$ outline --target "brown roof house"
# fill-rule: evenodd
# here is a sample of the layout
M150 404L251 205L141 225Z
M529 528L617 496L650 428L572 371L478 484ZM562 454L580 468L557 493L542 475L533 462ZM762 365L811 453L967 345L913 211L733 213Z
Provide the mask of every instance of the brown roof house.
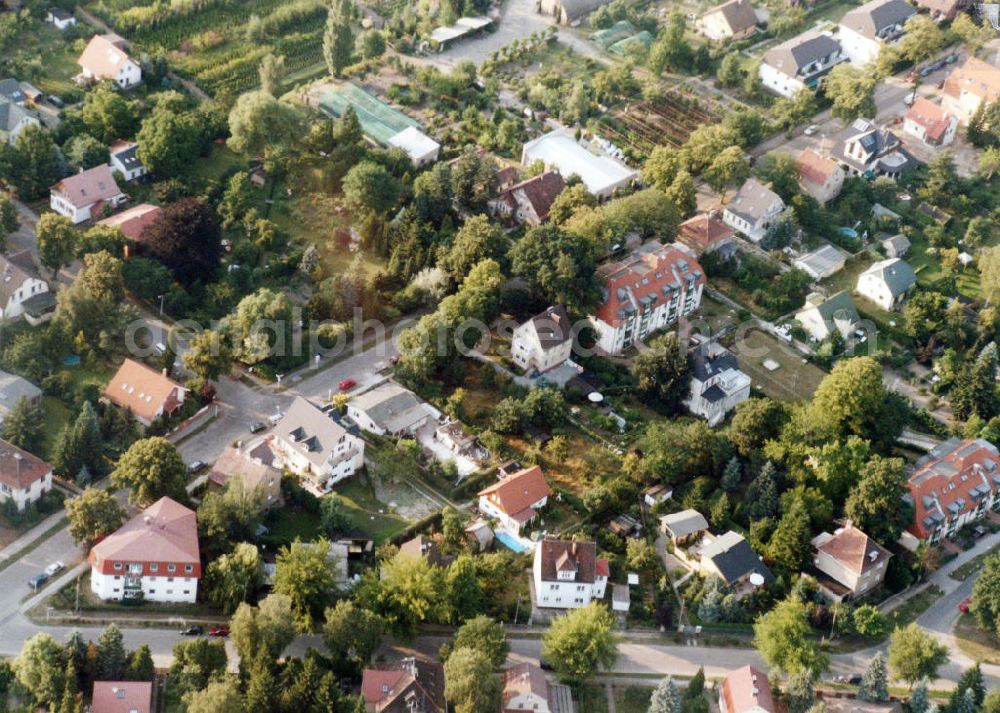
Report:
M52 490L52 466L33 455L0 438L0 504L12 500L15 504L18 511L24 511L29 504L37 501L44 494Z
M364 669L362 678L361 693L367 713L444 713L446 709L444 694L444 669L442 664L419 657L408 657L388 664L378 669Z
M785 208L785 204L779 196L753 177L746 181L733 198L724 208L723 222L756 243L762 240L768 228Z
M438 567L446 567L454 560L453 556L445 555L435 541L422 535L419 535L399 545L398 555L401 556L415 558L424 558L432 565Z
M479 492L479 510L487 517L496 519L502 528L518 535L523 526L533 521L539 510L545 506L552 491L538 465L521 471Z
M955 68L946 79L943 86L942 106L947 111L957 116L961 122L967 123L983 103L989 104L1000 98L1000 69L984 61L970 56L963 64Z
M768 675L749 665L730 672L723 680L719 690L719 706L721 713L779 713L769 683Z
M158 206L147 204L139 204L102 220L97 221L97 225L116 227L121 231L124 236L136 242L141 242L146 231L161 215L162 209Z
M958 125L958 118L945 110L941 106L926 98L920 96L913 104L904 117L903 131L915 137L930 146L946 146L952 143L956 134Z
M124 90L141 83L142 75L141 66L124 51L124 40L116 35L95 35L90 41L78 61L82 71L76 78L77 82L82 83L107 80L113 81Z
M521 711L531 711L539 713L571 713L573 709L570 690L566 685L550 683L546 678L544 671L536 664L526 662L513 666L503 672L502 707L502 713L517 713Z
M0 256L0 314L0 319L11 320L22 316L30 325L36 325L51 318L55 308L55 297L49 290L49 286L39 273L30 250L23 250L7 256Z
M201 573L200 550L195 512L168 497L163 497L127 522L118 530L93 547L88 558L91 565L91 588L94 594L105 600L142 599L151 601L175 603L195 603Z
M888 561L893 555L863 532L849 523L832 533L822 532L811 541L814 554L813 563L819 574L817 580L822 590L829 596L837 601L858 598L877 588L885 576Z
M514 330L511 343L511 357L515 364L528 373L543 373L562 365L570 359L573 345L573 331L569 316L562 305L555 305L520 325Z
M558 171L550 170L509 187L500 193L494 204L496 213L502 216L510 217L521 223L537 226L547 222L550 209L555 199L565 189L565 182Z
M158 371L137 361L126 358L105 389L102 398L118 407L130 409L137 420L148 427L159 418L176 413L184 403L188 390L168 377L164 372Z
M714 252L723 259L727 259L735 255L737 248L734 231L719 219L718 214L703 213L681 223L678 228L678 241L687 247L699 258L706 253Z
M146 681L94 681L93 688L91 713L150 713L152 698L152 682Z
M822 156L812 149L806 148L799 156L796 163L798 171L799 183L801 189L820 203L824 204L836 198L841 192L845 176L845 172L838 162L830 158Z
M282 504L281 485L281 471L274 467L274 455L267 441L261 441L253 447L246 449L230 446L223 451L212 466L208 476L209 481L219 486L225 486L231 478L241 479L248 491L259 490L261 499L260 505L263 510Z
M748 37L756 32L758 20L750 0L729 0L724 3L709 10L703 14L698 24L698 28L708 39L720 41L731 39L742 39Z
M107 207L113 209L127 200L127 196L120 190L108 165L100 165L66 178L54 185L50 191L50 209L70 219L74 225L100 217L103 210Z
M945 20L950 21L955 19L962 8L969 4L964 0L915 0L917 5L928 10L931 17L936 20Z
M533 568L533 596L537 607L567 609L587 606L593 599L603 599L609 575L609 560L596 558L597 547L595 542L580 542L573 540L562 540L546 537L535 548Z

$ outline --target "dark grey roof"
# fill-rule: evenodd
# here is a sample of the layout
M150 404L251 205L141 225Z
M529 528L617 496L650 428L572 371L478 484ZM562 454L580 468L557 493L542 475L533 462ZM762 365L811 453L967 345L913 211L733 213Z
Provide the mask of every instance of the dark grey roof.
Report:
M138 145L134 144L130 144L119 150L113 152L113 156L128 170L134 170L142 167L142 163L137 156Z
M701 395L704 400L710 403L716 403L721 401L726 398L726 393L716 384L714 384L701 394Z
M763 62L779 70L786 75L794 77L801 68L825 58L841 50L839 43L828 35L813 31L807 31L776 46L764 54Z
M904 0L875 0L852 10L843 16L840 24L870 39L874 39L885 29L894 25L902 25L909 18L916 13L916 9Z
M16 103L4 97L0 96L0 130L7 131L12 131L22 120L35 116L32 112Z
M731 369L739 369L738 362L735 356L728 350L713 342L707 342L692 350L693 377L698 380L704 382L721 373Z
M880 169L887 173L901 173L915 166L915 161L902 146L900 141L894 133L875 124L872 120L865 118L858 118L842 131L833 147L833 153L836 158L861 172ZM847 153L846 145L853 141L857 141L864 151L865 157L861 160Z
M34 295L25 300L21 303L22 309L31 317L38 318L48 313L53 312L56 306L56 299L53 293L46 291Z
M755 573L761 575L766 583L774 582L774 577L770 570L759 558L745 538L733 532L727 532L703 550L703 555L711 560L727 584L732 584L749 575Z
M728 1L707 11L704 15L720 12L725 19L732 33L737 34L757 25L757 17L750 0L728 0Z
M569 317L565 309L561 304L549 308L544 312L532 318L531 322L541 347L547 350L564 343L572 338L572 329Z
M916 281L916 275L908 263L898 258L894 258L876 263L866 270L864 274L872 274L880 278L886 285L894 297L898 296L906 292Z
M74 17L73 13L70 12L62 8L57 7L49 8L47 12L54 18L60 21L64 21L70 19Z
M859 316L855 306L848 292L845 290L834 295L816 307L820 315L828 325L832 325L832 320L836 319L849 320L853 323L859 321Z
M15 79L11 78L0 80L0 96L18 104L23 104L26 100L26 96L22 90L19 82Z

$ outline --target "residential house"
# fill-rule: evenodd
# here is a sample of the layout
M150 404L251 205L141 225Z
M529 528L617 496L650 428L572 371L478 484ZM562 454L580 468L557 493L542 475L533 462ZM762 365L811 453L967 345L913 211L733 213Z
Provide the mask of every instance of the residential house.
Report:
M815 280L822 280L835 274L844 268L848 255L832 244L826 244L797 258L794 262L794 266L805 272Z
M673 493L673 489L669 486L663 484L659 484L650 487L643 491L643 501L647 507L652 508L663 503L672 498Z
M805 307L795 315L795 319L814 341L823 341L830 337L834 332L838 332L845 339L854 329L860 318L851 297L845 289L828 298L818 291L807 295Z
M813 565L820 574L817 579L821 589L835 601L853 600L861 597L878 587L884 579L891 553L849 522L832 533L822 532L810 541L813 551Z
M930 543L954 536L957 531L966 525L983 519L990 510L996 510L1000 505L1000 455L995 445L984 439L975 440L951 438L936 447L917 462L907 481L908 492L903 498L914 510L914 520L907 529L916 539Z
M406 434L414 434L429 424L433 415L426 404L417 398L415 394L393 381L388 381L353 398L347 405L347 416L363 430L378 435L388 435L396 437Z
M120 189L115 180L110 165L100 165L68 177L53 186L50 195L50 206L52 210L70 219L72 223L77 224L93 219L99 218L106 207L114 209L128 198Z
M728 673L719 687L719 708L722 713L777 713L781 710L777 704L770 688L768 675L749 665Z
M513 332L510 351L513 362L526 372L541 374L561 365L570 359L573 346L573 331L568 314L562 305L557 305L521 324Z
M761 81L766 88L784 97L791 98L801 91L814 91L819 85L826 74L836 65L849 59L843 52L839 43L828 33L808 30L768 50L764 55L758 70Z
M399 547L398 556L426 559L433 567L445 568L455 560L454 556L446 555L442 552L436 542L422 535L419 535L403 543Z
M689 396L685 403L693 414L705 418L710 426L715 426L722 422L728 413L750 397L751 379L740 368L736 356L716 341L709 341L695 347L691 352L693 364Z
M22 400L27 400L31 405L40 406L43 393L41 389L27 380L20 376L0 370L0 425L6 419Z
M535 465L512 475L478 492L478 507L481 513L487 517L498 521L500 527L518 535L522 527L532 522L540 509L546 506L548 498L552 492L539 466Z
M116 35L95 35L90 41L78 61L82 71L76 80L81 83L85 82L109 80L115 82L121 89L128 89L141 82L142 76L141 66L124 51L124 40Z
M102 399L124 409L129 409L138 421L147 427L160 418L172 415L179 411L184 402L189 390L169 378L165 370L158 371L137 361L126 358L103 392Z
M76 18L74 14L62 8L56 7L50 7L46 13L46 22L52 24L60 30L65 30L77 24Z
M33 455L0 438L0 503L13 502L18 512L23 512L29 504L36 502L45 494L52 490L52 466Z
M150 713L152 709L152 681L94 681L90 709L91 713Z
M577 25L589 14L600 7L609 4L610 0L540 0L538 4L538 12L555 18L557 23L563 25Z
M598 154L581 145L572 129L568 128L549 132L523 145L522 152L522 164L526 166L540 160L546 167L555 168L564 177L578 176L586 186L589 192L599 199L611 198L616 190L630 186L639 178L639 172L604 153Z
M230 480L235 478L241 480L248 492L259 492L261 509L266 510L282 504L281 482L282 472L274 466L275 458L268 441L262 440L254 446L244 449L242 445L226 447L213 464L208 476L208 481L220 487L225 487Z
M698 24L699 31L711 40L720 41L745 39L756 32L758 20L752 4L749 0L730 0L707 11L702 16Z
M1000 69L971 55L963 64L954 68L944 82L942 96L942 106L944 110L956 116L962 123L967 124L972 117L981 106L993 103L1000 97Z
M523 711L530 711L534 713L572 713L573 709L570 689L563 684L551 683L547 680L544 672L537 664L526 662L511 667L503 672L503 684L501 706L502 713L517 713Z
M158 206L143 203L132 207L101 220L97 221L97 225L117 227L124 236L137 243L142 242L146 231L159 217L162 213L162 209Z
M490 456L484 447L478 444L476 436L468 431L460 421L449 418L438 426L434 433L434 439L442 443L453 453L471 458L475 460L482 460Z
M133 142L118 140L109 147L110 161L109 165L113 171L121 174L126 181L133 181L147 174L147 170L137 156L138 144Z
M535 605L539 607L564 609L585 607L594 599L603 599L610 571L608 560L596 558L596 543L561 540L547 537L536 546L534 557L533 574Z
M550 170L521 182L512 185L501 191L493 203L494 211L499 215L512 218L520 223L536 227L548 221L549 211L555 200L565 187L565 182L559 172Z
M444 668L441 663L420 657L408 657L382 665L376 669L364 669L361 687L361 693L366 713L443 713L447 710L444 693L445 685Z
M879 240L879 243L884 247L886 258L902 258L906 256L911 246L910 240L904 234L897 234L897 235L886 237Z
M4 96L0 96L0 140L5 140L8 144L13 145L20 134L29 126L41 127L41 123L36 113L24 106L23 101L19 103ZM23 98L23 94L18 88L18 92Z
M91 567L91 589L94 594L103 600L143 599L148 601L178 603L195 603L201 573L201 566L197 524L195 512L166 496L130 519L120 528L92 548L88 557Z
M920 7L927 9L932 19L939 21L950 21L954 20L962 9L970 4L965 0L915 0L916 4Z
M729 587L737 590L737 596L774 581L773 575L743 536L732 530L715 538L700 548L698 570L705 576L718 576Z
M904 0L871 0L871 1L846 13L840 21L838 36L843 49L854 65L863 66L877 59L884 45L895 43L905 32L905 23L916 13L916 9Z
M841 192L845 176L845 171L835 160L822 156L811 148L807 148L798 156L797 163L800 189L823 205L836 198Z
M926 98L919 96L906 113L903 124L903 131L915 137L930 146L946 146L951 144L955 137L958 125L958 118L944 110L941 106Z
M719 258L724 260L736 256L737 246L734 231L719 219L718 214L714 213L704 213L693 217L681 223L678 227L677 241L692 251L699 258L706 253L715 253Z
M0 79L0 98L4 99L17 105L24 107L27 103L27 97L20 82L13 78Z
M275 465L282 466L303 477L305 487L317 495L325 494L337 483L355 474L364 465L364 442L359 438L348 433L345 428L302 397L296 397L286 414L275 427L271 437L271 447L277 457Z
M754 178L750 178L746 181L733 198L725 207L723 213L723 222L756 243L761 241L772 223L785 208L785 204L778 195Z
M622 261L607 263L598 268L598 274L604 281L601 304L588 319L598 335L598 347L609 354L618 354L657 331L673 324L682 316L686 316L698 308L707 279L701 266L689 253L674 245L665 245L652 241L641 246Z
M701 539L708 532L709 524L703 515L694 509L687 509L682 511L665 515L660 517L660 530L669 537L675 549L684 547Z
M878 127L873 121L865 118L858 118L839 135L834 144L833 155L850 175L870 178L884 175L896 180L904 173L915 168L916 162L903 147L897 136L887 129Z
M48 284L42 277L37 268L31 251L26 249L7 256L0 256L0 319L9 320L23 316L28 323L34 325L51 318L55 308L55 296L50 293Z
M856 292L886 311L891 311L900 305L907 294L916 284L916 276L909 264L898 258L891 258L873 264L859 276L856 287Z

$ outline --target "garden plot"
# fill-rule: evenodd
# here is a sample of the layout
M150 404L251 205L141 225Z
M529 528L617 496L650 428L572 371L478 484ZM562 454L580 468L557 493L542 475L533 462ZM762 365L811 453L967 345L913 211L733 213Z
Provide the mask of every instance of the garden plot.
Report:
M701 101L675 92L671 92L655 102L642 102L627 106L609 117L602 118L602 131L609 139L622 148L628 148L641 155L647 155L655 146L666 145L679 148L686 142L691 133L701 125L715 123L720 120L718 114L704 105Z

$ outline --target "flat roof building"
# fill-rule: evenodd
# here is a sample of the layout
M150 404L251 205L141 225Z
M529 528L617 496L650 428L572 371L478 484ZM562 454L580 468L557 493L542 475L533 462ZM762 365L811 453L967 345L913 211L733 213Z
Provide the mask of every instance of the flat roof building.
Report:
M522 153L522 163L527 166L536 161L541 161L548 167L554 167L567 179L573 175L577 175L592 194L599 198L610 198L615 190L629 186L639 177L639 172L606 155L600 155L592 152L576 141L570 129L562 129L545 134L525 144Z

